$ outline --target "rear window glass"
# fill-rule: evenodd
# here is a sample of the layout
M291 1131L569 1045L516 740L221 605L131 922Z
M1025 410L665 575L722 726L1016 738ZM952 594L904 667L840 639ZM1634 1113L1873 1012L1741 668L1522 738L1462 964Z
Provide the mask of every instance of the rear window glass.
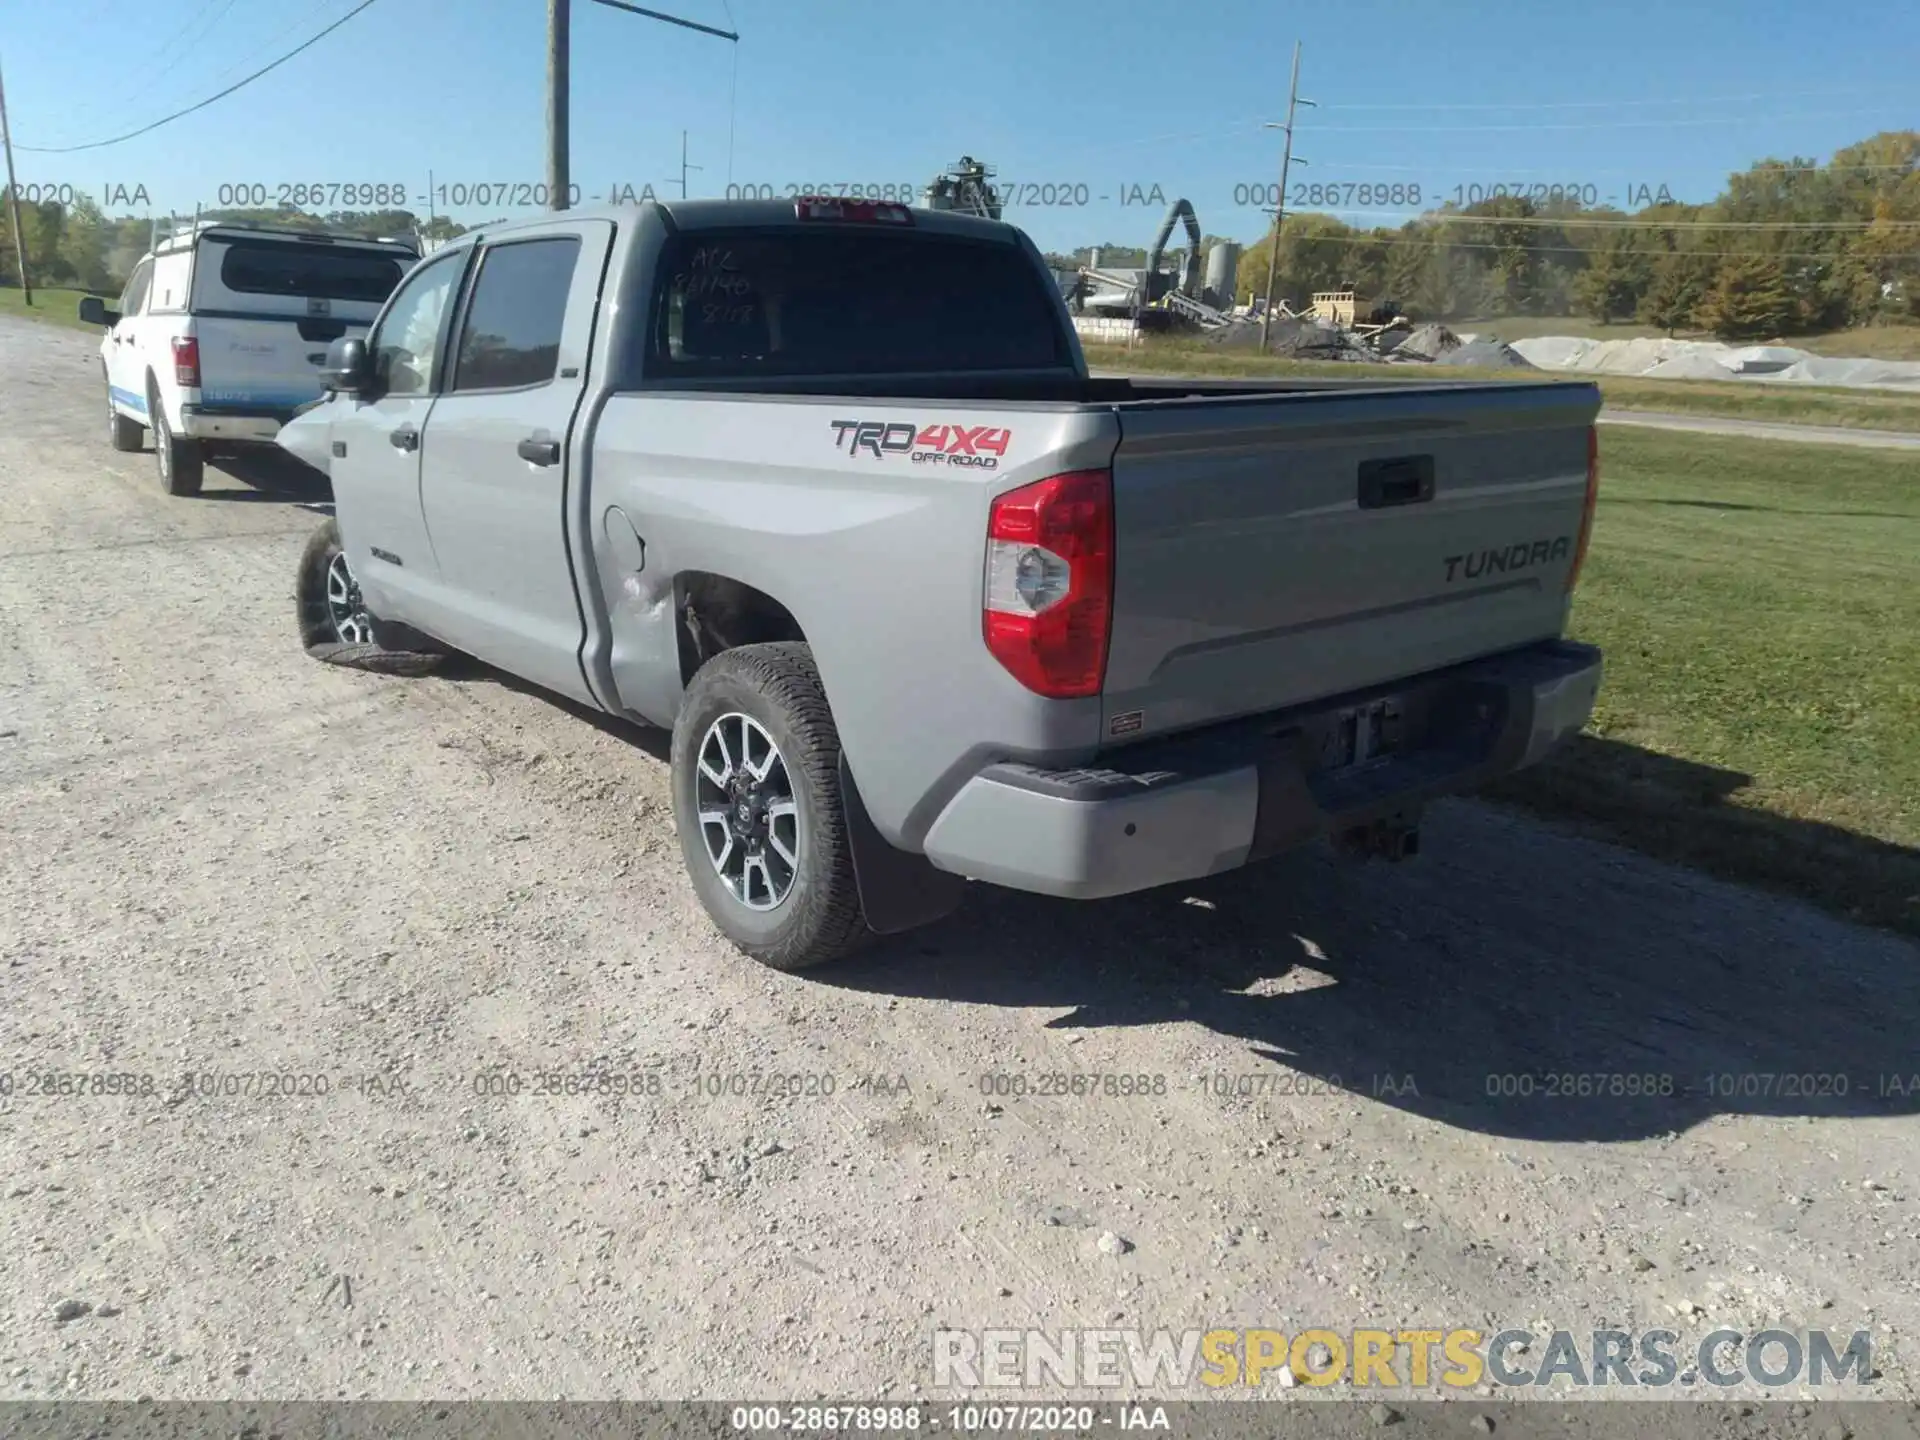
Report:
M294 243L240 243L229 243L221 262L220 279L227 290L240 293L381 303L392 293L403 273L403 260L377 254Z
M658 376L716 377L877 375L915 371L983 371L1061 367L1071 364L1049 286L1024 253L1015 246L902 231L872 232L832 224L815 231L788 230L680 235L668 243L649 332L648 373Z

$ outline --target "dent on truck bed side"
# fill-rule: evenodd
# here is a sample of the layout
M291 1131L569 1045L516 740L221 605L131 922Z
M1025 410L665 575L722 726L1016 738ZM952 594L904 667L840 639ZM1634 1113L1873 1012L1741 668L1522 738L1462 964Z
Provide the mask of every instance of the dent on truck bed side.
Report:
M638 574L600 582L608 603L610 669L622 704L661 724L671 721L680 681L668 643L676 581L692 574L730 578L767 595L789 612L813 651L848 760L876 827L890 842L914 849L946 800L984 760L1090 753L1098 738L1100 701L1042 701L998 665L983 644L981 608L987 514L993 495L1056 471L1108 463L1118 434L1111 416L1056 406L993 406L917 401L838 401L703 393L644 392L611 396L596 419L592 475L596 511L616 507L638 527L646 561ZM835 421L870 418L920 429L929 424L999 425L1013 431L1004 470L950 470L897 455L856 454L835 442Z
M672 227L659 205L647 204L619 221L603 275L590 358L588 401L576 419L570 442L572 477L565 515L584 625L580 664L588 687L608 712L634 714L656 725L670 726L681 701L677 670L655 662L651 652L673 625L671 579L657 564L649 571L641 515L624 516L626 534L607 512L621 508L600 494L595 463L601 417L611 396L636 380L629 357L636 353L656 258ZM627 616L616 634L614 618Z

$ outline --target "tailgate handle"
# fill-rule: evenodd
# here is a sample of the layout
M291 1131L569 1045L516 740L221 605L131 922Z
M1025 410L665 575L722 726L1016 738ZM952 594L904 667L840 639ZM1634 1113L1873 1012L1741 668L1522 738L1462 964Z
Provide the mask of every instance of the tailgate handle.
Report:
M1431 454L1364 461L1360 464L1358 475L1358 504L1362 510L1428 502L1433 498L1435 483L1434 461Z

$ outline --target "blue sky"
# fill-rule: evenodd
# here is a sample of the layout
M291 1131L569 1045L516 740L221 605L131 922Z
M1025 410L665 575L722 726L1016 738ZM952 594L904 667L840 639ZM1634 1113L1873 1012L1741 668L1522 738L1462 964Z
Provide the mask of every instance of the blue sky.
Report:
M721 195L729 183L918 185L963 152L991 161L1005 180L1065 188L1009 213L1049 249L1102 241L1146 245L1173 197L1190 198L1206 231L1252 240L1264 229L1253 186L1276 179L1285 99L1292 42L1304 42L1300 113L1292 184L1419 184L1426 204L1470 185L1564 183L1624 202L1642 184L1691 201L1715 194L1727 173L1762 157L1826 156L1876 131L1920 126L1911 65L1920 52L1920 6L1769 0L1487 0L1203 0L1184 11L1117 0L833 0L648 0L648 6L742 33L740 45L574 0L573 177L590 197L621 184L677 196L682 128L689 133L692 195ZM17 151L21 186L144 187L156 212L217 203L221 185L362 182L402 185L423 215L429 187L543 180L545 0L382 0L277 72L209 108L128 143L69 155ZM0 0L0 51L16 146L74 145L111 136L205 97L347 13L358 0ZM1355 223L1394 223L1415 206L1343 192L1339 205ZM434 207L474 221L509 211L446 203Z

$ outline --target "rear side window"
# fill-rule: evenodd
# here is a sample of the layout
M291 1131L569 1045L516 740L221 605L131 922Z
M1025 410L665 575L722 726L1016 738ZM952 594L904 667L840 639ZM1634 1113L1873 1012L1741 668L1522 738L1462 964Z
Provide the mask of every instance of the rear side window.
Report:
M221 260L220 278L225 289L238 293L373 303L383 303L396 287L403 273L402 260L372 253L296 243L269 243L238 241L229 243Z
M1057 368L1071 363L1048 284L1022 251L1012 245L905 230L876 232L838 226L676 236L667 247L649 329L647 372L656 376L721 377L882 375L910 371L981 371Z
M575 236L490 245L484 250L457 353L452 389L456 391L533 386L551 381L556 374L561 337L580 241Z

